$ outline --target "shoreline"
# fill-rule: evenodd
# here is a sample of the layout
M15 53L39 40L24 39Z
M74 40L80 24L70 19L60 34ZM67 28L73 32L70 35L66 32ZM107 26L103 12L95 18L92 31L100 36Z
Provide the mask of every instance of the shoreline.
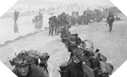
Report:
M42 30L38 31L34 31L33 33L29 33L23 36L24 35L21 35L16 38L12 40L8 40L6 41L2 44L0 44L0 48L8 45L9 44L13 43L24 38L26 38L30 36L34 35L43 31L48 31L46 30Z

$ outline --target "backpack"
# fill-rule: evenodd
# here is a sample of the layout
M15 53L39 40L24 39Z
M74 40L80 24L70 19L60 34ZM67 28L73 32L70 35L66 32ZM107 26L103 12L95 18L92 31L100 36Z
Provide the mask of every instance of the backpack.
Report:
M115 20L113 15L112 15L108 17L108 22L114 22L114 20Z
M107 61L107 57L100 53L98 55L99 60L105 62Z
M100 66L102 74L103 73L109 73L107 74L111 75L114 69L114 67L109 63L100 61Z

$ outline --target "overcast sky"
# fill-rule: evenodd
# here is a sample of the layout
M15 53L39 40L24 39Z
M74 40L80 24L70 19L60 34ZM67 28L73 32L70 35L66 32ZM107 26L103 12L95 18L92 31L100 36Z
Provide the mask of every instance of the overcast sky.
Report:
M35 6L36 7L48 7L46 8L56 6L66 5L67 3L67 5L71 3L76 3L81 7L89 8L92 9L90 8L94 9L99 7L97 6L104 6L108 7L109 6L113 6L113 4L108 0L18 0L16 4L16 7L14 5L13 8L16 8L19 4L20 6L26 8L30 6L31 6L33 10Z
M108 0L18 0L18 3L22 3L23 4L27 3L38 4L42 4L40 3L45 4L47 4L49 2L50 3L51 2L56 3L67 4L72 3L76 3L88 5L112 5L112 3Z
M82 3L80 4L84 3L82 4L93 5L112 5L112 3L108 0L46 0L48 1L52 1L66 3L64 4L68 3L66 4L71 3L76 3L74 2L78 3Z

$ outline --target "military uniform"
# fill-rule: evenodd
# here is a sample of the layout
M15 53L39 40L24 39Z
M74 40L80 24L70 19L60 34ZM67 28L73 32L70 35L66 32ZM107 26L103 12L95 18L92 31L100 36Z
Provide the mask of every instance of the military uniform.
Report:
M61 36L63 43L64 41L64 40L68 38L70 34L70 31L67 29L65 29L64 26L61 30Z
M49 24L49 35L53 35L54 28L54 24L50 19Z
M18 28L17 20L18 20L19 15L19 11L15 10L14 15L14 31L15 33L19 33Z
M17 21L19 16L19 12L16 10L15 9L14 16L14 21L16 25L18 23L15 21Z
M49 18L49 35L53 35L54 30L55 22L54 20L55 16L53 16Z
M30 70L27 76L24 77L48 77L49 77L46 70L42 67L40 67L34 64L33 64L30 66ZM21 76L18 72L17 68L16 66L13 70L13 71L18 77L22 77L24 76Z
M23 51L17 55L12 61L10 60L11 65L15 65L15 67L12 71L19 77L49 77L49 75L46 69L44 68L46 67L42 67L36 64L35 61L35 57L32 57L35 55L31 55L27 53L29 52ZM45 59L47 60L49 57L46 56L48 55L43 54L45 55L41 55L40 57L41 61Z
M94 73L91 67L91 65L89 59L90 59L89 55L87 56L88 55L84 55L84 51L80 48L78 48L76 42L71 42L70 46L71 46L69 50L71 53L70 60L69 58L68 64L72 62L73 61L78 64L78 63L82 63L83 77L87 77L85 76L90 77L95 77ZM71 49L71 47L72 47L72 48Z

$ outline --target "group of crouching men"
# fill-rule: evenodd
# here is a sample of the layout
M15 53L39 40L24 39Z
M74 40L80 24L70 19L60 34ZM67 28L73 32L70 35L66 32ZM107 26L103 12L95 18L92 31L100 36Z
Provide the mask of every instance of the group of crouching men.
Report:
M68 31L69 33L62 35L64 34L61 34L61 38L63 43L64 43L66 48L67 48L68 52L71 52L70 57L68 61L63 63L59 66L60 69L58 70L61 76L62 77L109 77L112 73L114 69L112 64L107 62L107 57L103 55L103 54L99 52L99 49L96 49L94 52L94 46L92 41L90 40L81 40L78 36L78 34L71 34L68 29ZM16 57L9 61L12 66L15 66L13 70L12 71L19 77L49 77L49 73L50 74L47 68L48 66L47 62L50 57L48 53L44 52L45 53L41 53L36 50L31 50L25 51L27 50L22 50Z

